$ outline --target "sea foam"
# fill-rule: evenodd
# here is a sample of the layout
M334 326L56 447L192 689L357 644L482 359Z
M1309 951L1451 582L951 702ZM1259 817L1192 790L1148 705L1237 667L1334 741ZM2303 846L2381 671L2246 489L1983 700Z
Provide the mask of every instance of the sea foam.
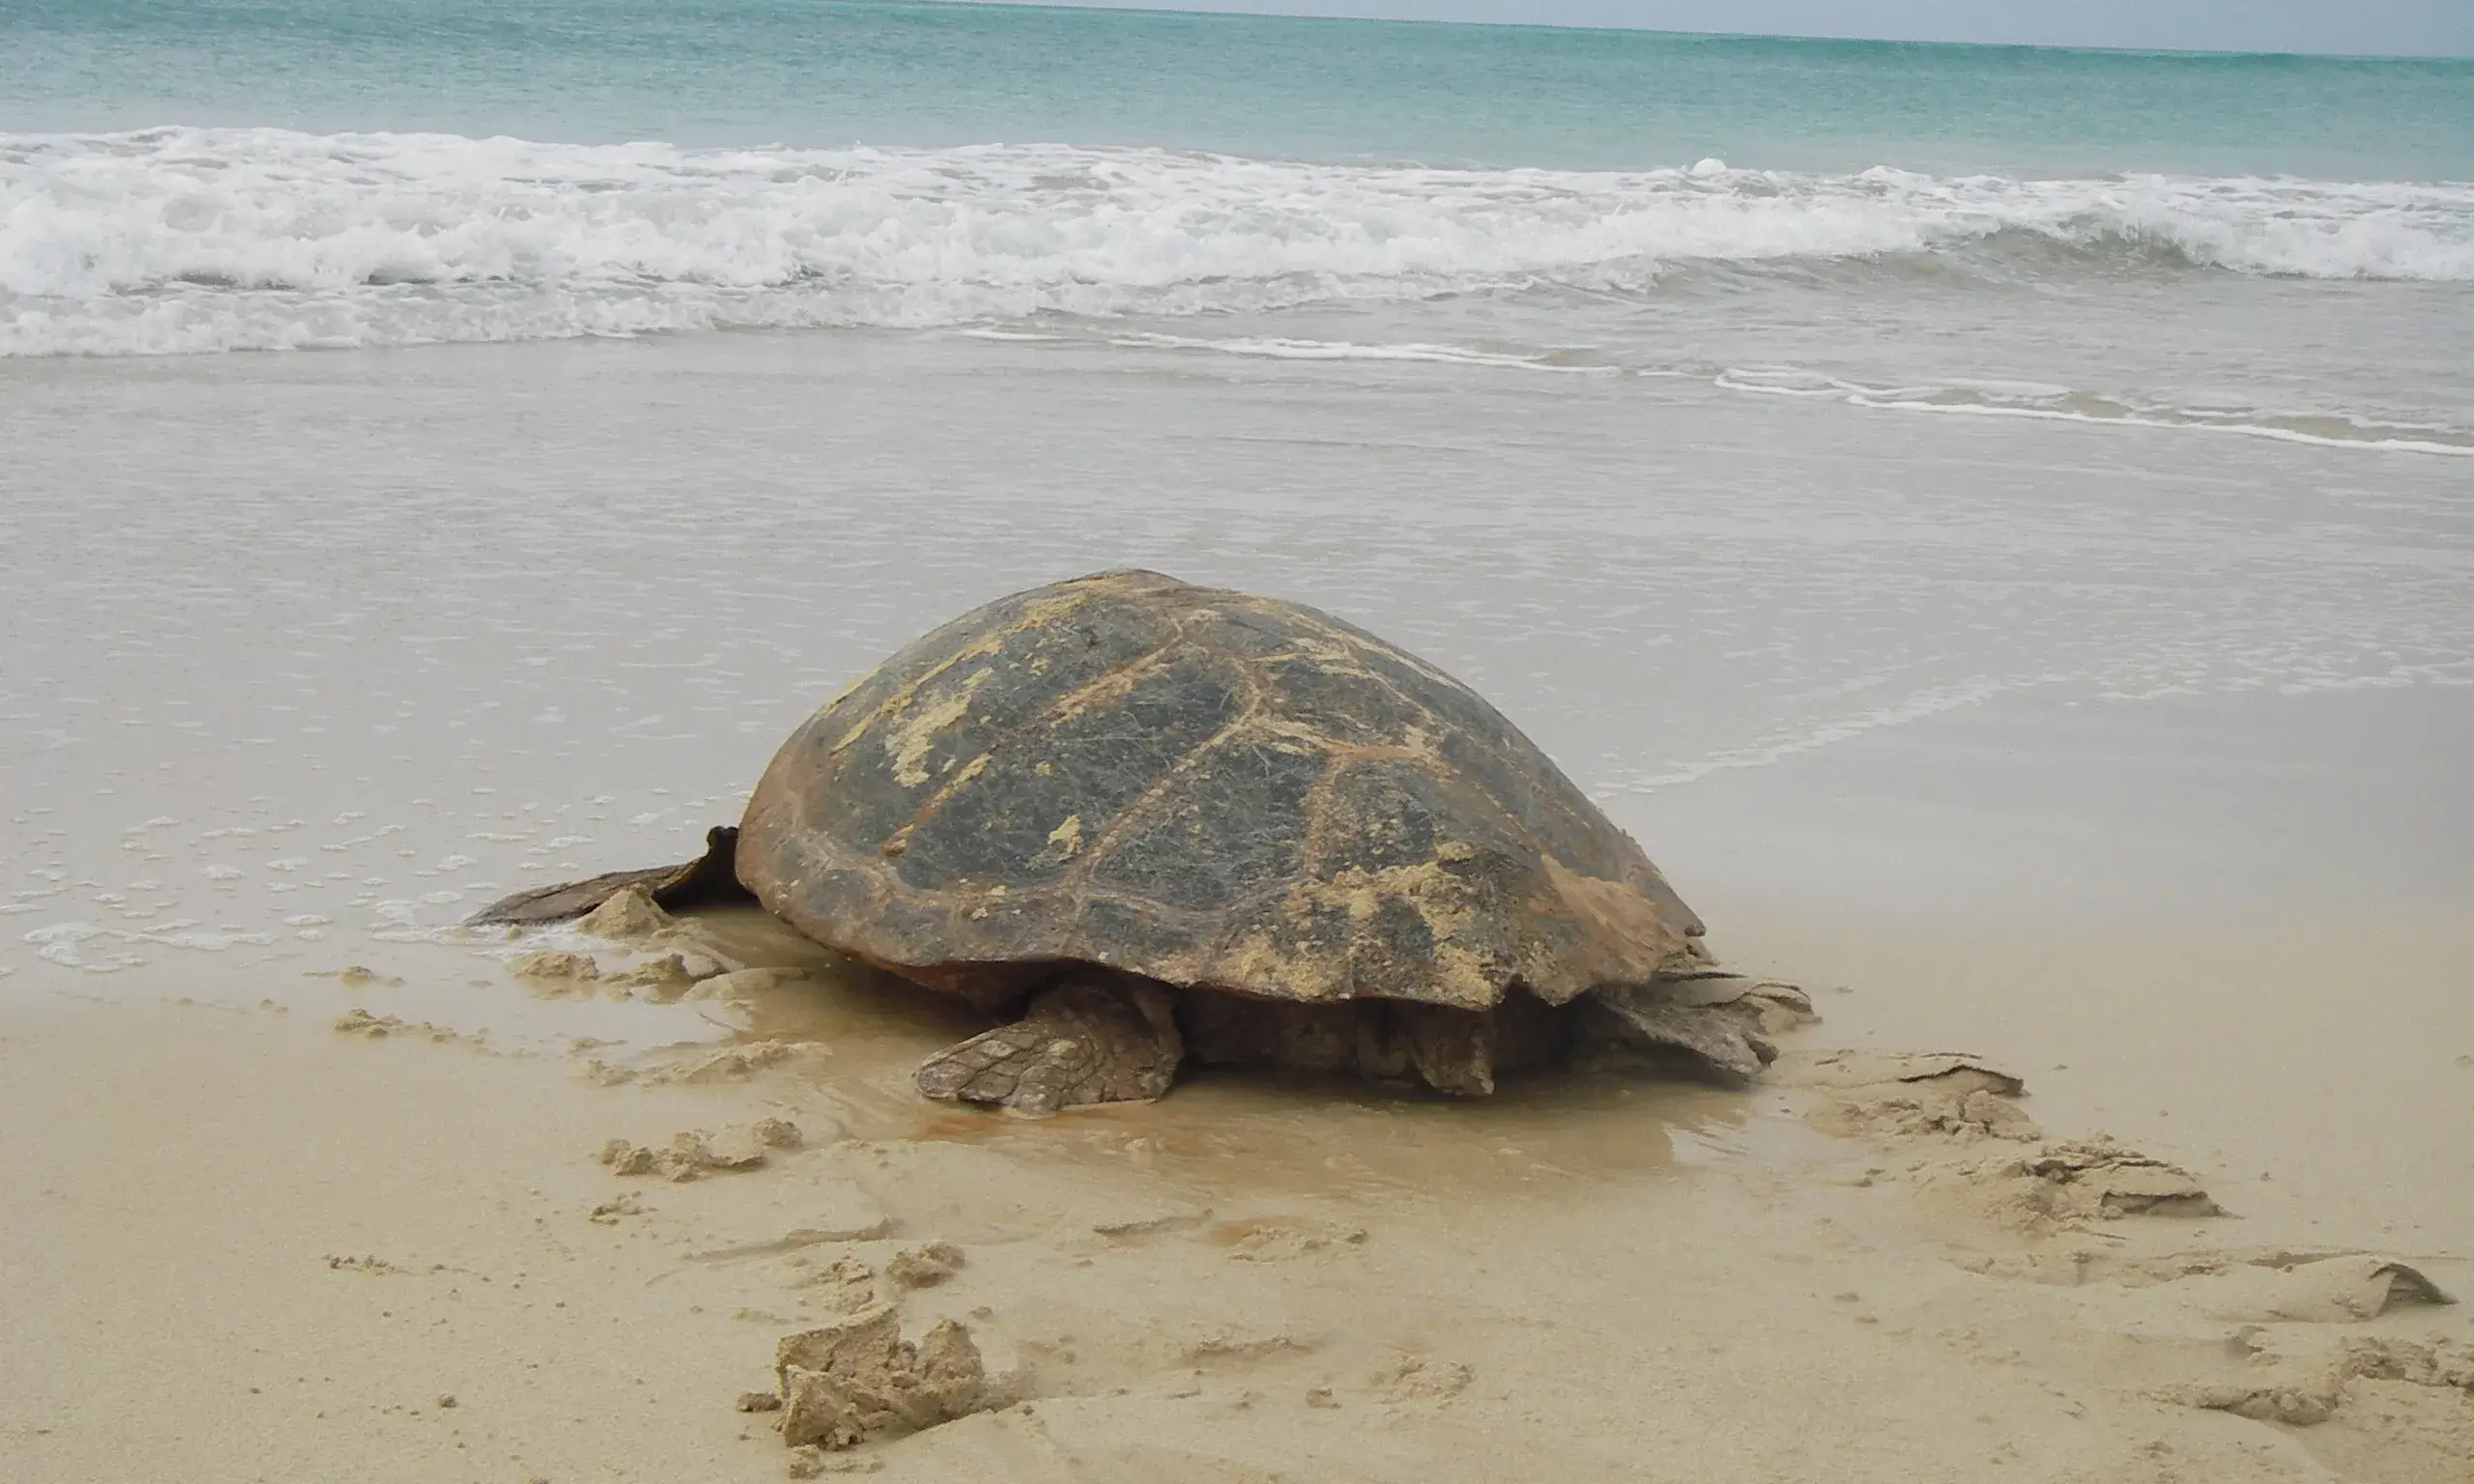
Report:
M0 355L127 354L539 338L711 328L993 325L1038 316L1175 316L1545 288L1643 296L1671 266L1959 255L2018 236L2061 248L2059 271L2148 267L2311 277L2474 281L2474 186L2152 177L2073 180L1933 177L1885 168L1840 176L1739 170L1709 159L1683 169L1618 173L1330 165L1141 149L991 146L937 150L687 149L659 143L582 146L449 135L166 128L106 135L0 135Z

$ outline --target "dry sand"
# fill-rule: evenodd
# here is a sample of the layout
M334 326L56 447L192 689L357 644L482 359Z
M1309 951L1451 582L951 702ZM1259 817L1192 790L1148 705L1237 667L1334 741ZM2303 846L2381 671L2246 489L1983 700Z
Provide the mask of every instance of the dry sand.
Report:
M827 970L692 982L629 968L798 957L741 917L620 953L584 938L522 966L535 996L670 998L736 1027L722 1042L510 1054L477 1029L393 1013L406 979L473 962L430 948L379 975L302 980L268 1006L85 1004L56 997L0 1019L0 1452L11 1479L762 1479L823 1469L935 1480L2354 1480L2428 1484L2474 1477L2474 1322L2434 1298L2474 1294L2466 1253L2285 1242L2251 1212L2260 1172L2160 1167L2076 1126L2035 1130L2036 1102L1977 1063L1831 1051L1855 1011L1807 1032L1768 1085L1743 1095L1611 1072L1555 1077L1470 1105L1207 1076L1160 1102L1028 1123L919 1104L906 1071L960 1024L916 995ZM966 1411L961 1419L832 1451L787 1451L777 1423L816 1428L817 1396L768 1409L782 1376L821 1386L854 1432ZM867 1376L775 1366L777 1341L821 1329L797 1361L857 1343ZM2377 1209L2336 1219L2375 1242ZM2391 1106L2366 1125L2434 1113Z

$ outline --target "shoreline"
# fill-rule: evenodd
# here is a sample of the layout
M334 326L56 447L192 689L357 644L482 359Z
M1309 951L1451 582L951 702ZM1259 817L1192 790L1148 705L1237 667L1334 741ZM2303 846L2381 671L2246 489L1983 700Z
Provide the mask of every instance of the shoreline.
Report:
M1835 1044L1970 1050L2026 1076L2052 1123L2109 1133L2244 1187L2235 1205L2272 1241L2388 1241L2416 1251L2438 1250L2474 1219L2474 1004L2461 991L2474 952L2474 892L2450 842L2474 836L2473 798L2450 792L2451 738L2474 723L2474 688L2294 697L2207 698L2124 709L1994 702L1654 795L1611 801L1713 928L1712 946L1729 966L1808 985L1826 1019L1817 1036ZM57 992L138 1001L185 995L243 1009L268 996L341 1013L334 974L355 963L410 984L371 996L370 1011L447 1025L513 1050L556 1052L580 1036L642 1048L728 1037L707 1007L526 997L490 944L395 941L341 926L313 929L319 941L234 942L218 953L138 945L153 961L99 976L35 960L29 948L0 988L0 1022ZM791 1017L798 1034L857 1035L865 1018ZM19 937L50 920L37 913L4 919ZM2386 760L2362 766L2374 739ZM618 855L589 868L644 864Z

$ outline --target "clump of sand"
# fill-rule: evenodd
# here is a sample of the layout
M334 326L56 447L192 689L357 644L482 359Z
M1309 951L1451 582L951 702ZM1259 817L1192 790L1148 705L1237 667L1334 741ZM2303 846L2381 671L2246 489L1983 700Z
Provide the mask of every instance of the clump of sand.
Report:
M674 917L637 886L616 894L572 926L577 933L614 946L609 953L565 949L538 949L518 953L507 960L508 971L537 994L550 996L600 993L670 1003L684 999L742 999L801 977L797 967L751 968L742 962L698 919Z
M399 977L381 974L363 965L352 964L339 970L322 971L310 971L308 977L335 979L347 988L401 987L405 981Z
M743 1081L769 1069L783 1069L790 1063L820 1060L829 1054L826 1048L798 1042L767 1038L676 1057L646 1067L630 1066L602 1058L585 1057L579 1064L578 1076L592 1086L646 1085L710 1085Z
M2051 1142L2018 1103L2026 1091L2024 1079L1965 1053L1878 1053L1841 1050L1792 1058L1781 1066L1782 1080L1814 1091L1805 1121L1825 1132L1896 1146L1907 1156L1903 1173L1920 1184L1963 1191L1985 1213L2023 1226L2068 1226L2133 1216L2221 1216L2223 1210L2190 1171L2126 1147L2104 1135ZM2028 1152L1980 1156L1977 1149L2005 1143L2036 1145Z
M887 1263L885 1277L900 1289L914 1289L933 1287L946 1281L964 1266L965 1260L963 1250L952 1242L936 1241L900 1251Z
M518 955L507 962L510 972L521 978L551 981L594 982L602 978L598 962L590 954L551 950L534 950Z
M2057 1220L2109 1220L2130 1215L2200 1217L2225 1214L2223 1210L2190 1172L2167 1161L2129 1149L2101 1134L2087 1139L2045 1143L2030 1156L1975 1166L1971 1173L1982 1179L2011 1185L2003 1197L2025 1213Z
M2439 1342L2420 1343L2382 1336L2349 1336L2339 1341L2333 1350L2303 1363L2268 1364L2266 1375L2235 1382L2168 1387L2167 1397L2192 1407L2228 1412L2255 1420L2304 1426L2319 1425L2371 1389L2365 1383L2391 1383L2474 1401L2474 1347ZM2474 1441L2474 1426L2469 1426L2465 1437Z
M357 1007L331 1022L334 1032L378 1042L392 1037L412 1037L442 1044L460 1042L479 1045L484 1038L426 1021L407 1021L395 1015L375 1015L363 1008Z
M826 1325L786 1336L777 1343L776 1363L782 1439L791 1448L846 1449L865 1440L916 1432L967 1414L990 1404L989 1378L980 1353L964 1325L950 1320L935 1323L915 1344L903 1338L898 1306L879 1304Z
M778 1118L769 1118L711 1132L689 1130L676 1133L666 1147L657 1150L619 1138L605 1142L595 1158L619 1176L660 1176L676 1182L693 1181L710 1173L752 1170L764 1164L769 1154L799 1149L804 1139L796 1124Z
M611 896L576 923L578 930L594 937L616 942L632 943L649 940L676 929L678 921L656 903L641 886L628 886Z
M2026 1092L2023 1080L1967 1053L1884 1053L1836 1050L1789 1057L1777 1070L1777 1081L1823 1090L1806 1116L1813 1126L1831 1134L1897 1137L1941 1134L2032 1141L2041 1132L2016 1101Z

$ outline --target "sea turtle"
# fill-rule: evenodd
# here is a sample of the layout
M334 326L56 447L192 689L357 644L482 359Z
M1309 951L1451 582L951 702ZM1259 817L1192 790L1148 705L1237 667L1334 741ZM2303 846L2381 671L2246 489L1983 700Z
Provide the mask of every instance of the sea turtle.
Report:
M817 942L1013 1020L929 1058L916 1076L924 1094L1044 1114L1074 1104L1157 1098L1186 1059L1415 1077L1449 1094L1489 1093L1498 1070L1543 1062L1582 1037L1675 1049L1736 1078L1767 1065L1764 1018L1808 1009L1798 990L1719 974L1700 946L1703 925L1643 853L1529 739L1472 691L1430 664L1314 608L1122 570L1055 584L992 601L915 641L811 716L777 753L736 829L714 829L703 860L517 895L474 921L527 924L578 915L631 885L670 907L745 894Z

